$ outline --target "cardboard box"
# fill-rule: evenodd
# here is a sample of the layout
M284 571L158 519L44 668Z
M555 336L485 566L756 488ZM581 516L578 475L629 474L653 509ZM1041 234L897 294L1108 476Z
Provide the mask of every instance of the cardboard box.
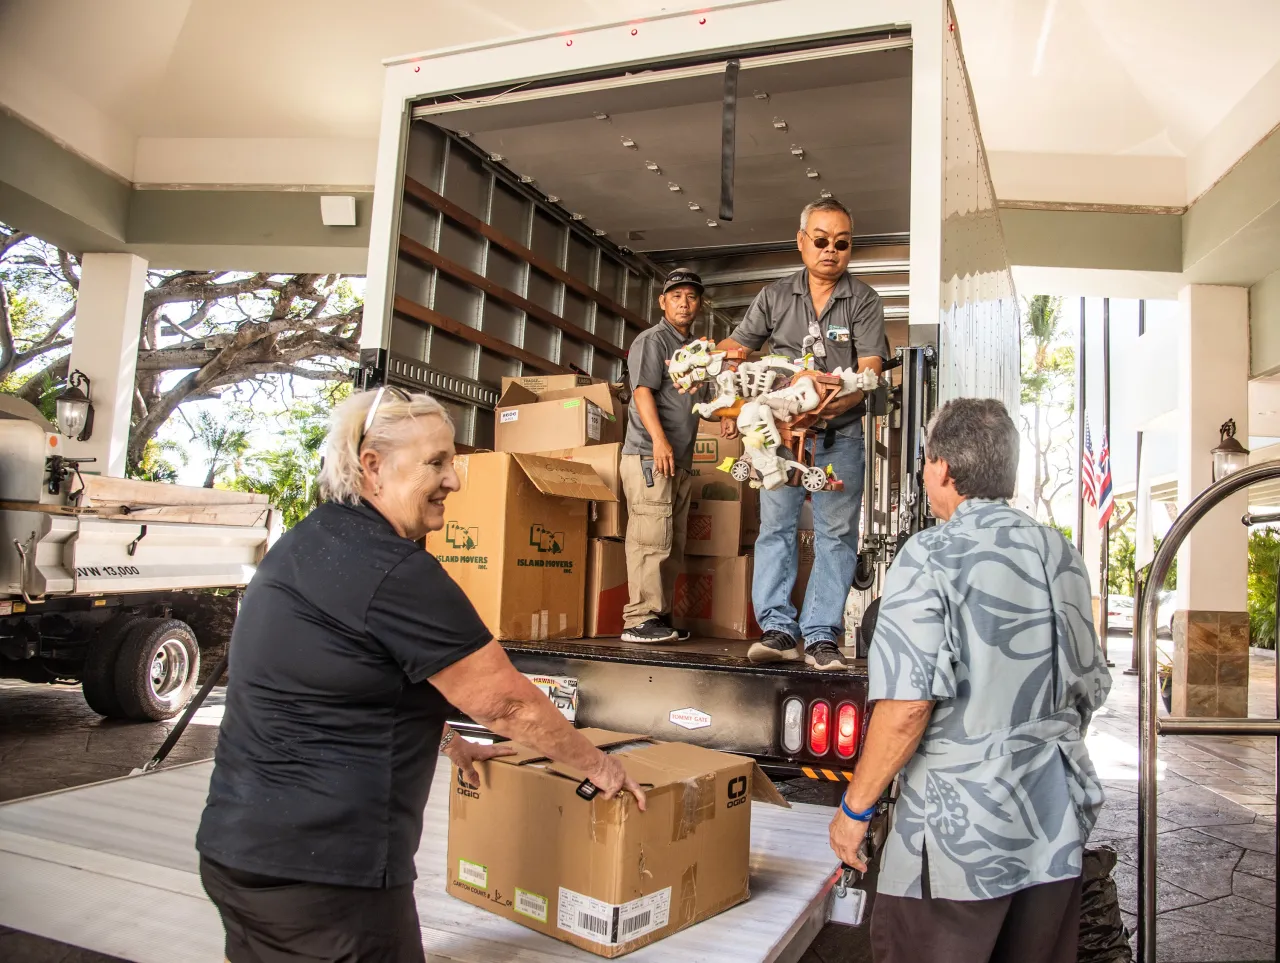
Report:
M603 383L534 392L513 382L502 393L495 412L495 449L502 452L531 453L624 441L625 412L609 385Z
M462 488L446 500L444 530L430 534L425 544L464 591L491 632L499 639L525 641L582 637L587 556L587 501L609 501L614 497L589 465L523 454L489 453L457 456L455 464Z
M727 557L741 554L744 547L753 545L759 530L759 491L734 480L728 474L712 469L708 473L695 475L686 533L686 555Z
M453 897L608 959L624 955L736 905L749 897L751 800L788 806L769 780L751 759L680 743L660 743L645 737L584 728L585 737L618 757L633 777L646 786L647 812L640 813L630 795L587 801L575 794L584 774L513 743L518 753L482 763L482 787L451 786L446 888Z
M694 472L704 474L714 470L727 458L740 458L743 453L743 444L741 438L730 440L719 436L718 423L700 422L699 433L695 441L694 462Z
M505 393L510 385L516 384L536 394L546 391L573 389L590 385L605 383L600 379L596 379L586 375L570 374L564 375L530 376L524 377L502 377L501 382L501 392Z
M607 445L589 445L585 447L538 452L547 457L582 462L591 466L603 482L617 498L616 502L591 502L588 529L588 538L624 538L626 529L627 514L620 473L621 443Z
M592 638L620 636L624 628L623 613L629 599L629 589L625 542L605 539L591 539L588 549L587 590L586 599L586 636Z
M753 559L750 555L731 558L688 556L684 560L676 581L673 604L673 620L676 625L698 635L711 638L756 639L762 634L756 621L751 599Z

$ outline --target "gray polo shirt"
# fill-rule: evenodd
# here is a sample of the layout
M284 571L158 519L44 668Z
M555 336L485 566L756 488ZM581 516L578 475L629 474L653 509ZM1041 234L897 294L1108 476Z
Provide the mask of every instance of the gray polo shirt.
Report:
M831 371L839 367L856 369L859 357L879 357L886 360L889 356L882 300L872 287L846 274L838 281L818 323L825 338L826 358L815 360L820 370ZM766 287L759 293L729 338L755 352L767 341L777 353L796 359L805 353L804 342L816 315L808 283L807 270L801 270ZM865 405L860 405L830 420L832 426L841 427L863 417Z
M693 394L681 395L669 376L666 362L681 347L694 340L692 336L685 338L665 319L641 332L634 340L628 353L628 367L632 392L638 387L648 387L654 394L660 422L667 439L673 450L676 465L691 470L699 420L693 409L696 400ZM622 454L651 457L653 452L652 440L641 420L634 397L629 406L627 432Z

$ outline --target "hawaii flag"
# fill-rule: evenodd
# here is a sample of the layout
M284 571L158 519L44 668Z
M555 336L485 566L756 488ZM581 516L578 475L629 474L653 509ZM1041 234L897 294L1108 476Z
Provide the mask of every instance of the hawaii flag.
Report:
M1099 528L1105 530L1114 510L1113 488L1109 454L1109 444L1105 429L1098 455L1095 482L1097 493L1097 505L1099 512Z

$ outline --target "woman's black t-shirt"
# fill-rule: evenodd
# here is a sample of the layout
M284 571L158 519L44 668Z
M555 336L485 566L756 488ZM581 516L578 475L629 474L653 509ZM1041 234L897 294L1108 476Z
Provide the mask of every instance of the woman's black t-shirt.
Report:
M491 636L465 595L431 554L399 535L374 508L330 503L320 506L270 549L244 594L230 644L227 694L208 799L197 836L198 851L231 868L292 880L363 887L394 887L415 879L414 858L448 704L427 678L489 643Z

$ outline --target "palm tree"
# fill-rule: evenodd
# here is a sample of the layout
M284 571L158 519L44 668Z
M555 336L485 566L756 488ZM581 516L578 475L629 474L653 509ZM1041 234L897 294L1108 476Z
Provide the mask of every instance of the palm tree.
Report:
M1021 399L1023 406L1022 422L1024 433L1029 436L1034 452L1033 499L1036 513L1051 524L1055 524L1052 501L1074 481L1072 445L1061 433L1071 422L1074 411L1074 399L1065 389L1074 384L1075 368L1074 350L1069 346L1057 344L1060 336L1062 298L1037 294L1026 302L1024 313L1024 356Z

